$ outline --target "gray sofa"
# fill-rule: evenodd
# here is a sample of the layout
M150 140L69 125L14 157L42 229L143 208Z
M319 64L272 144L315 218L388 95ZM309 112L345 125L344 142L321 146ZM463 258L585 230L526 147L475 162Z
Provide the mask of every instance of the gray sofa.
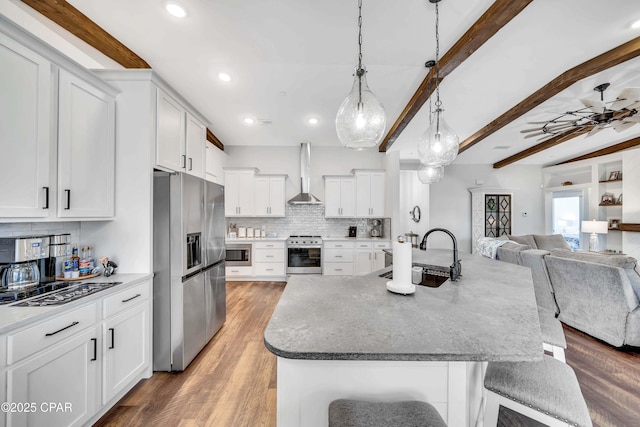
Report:
M625 345L640 346L640 276L637 270L637 259L620 255L604 255L581 251L575 252L565 249L531 249L531 239L519 239L526 244L505 243L497 250L497 259L526 266L531 269L535 292L538 305L556 313L558 319L564 323L617 347Z

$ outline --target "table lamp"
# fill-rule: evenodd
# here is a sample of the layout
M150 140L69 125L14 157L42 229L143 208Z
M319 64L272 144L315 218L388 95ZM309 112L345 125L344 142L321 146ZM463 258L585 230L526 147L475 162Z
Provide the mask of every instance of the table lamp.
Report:
M591 221L582 221L581 226L582 232L586 233L590 233L589 247L589 251L598 252L598 234L608 234L608 221L599 221L593 220Z

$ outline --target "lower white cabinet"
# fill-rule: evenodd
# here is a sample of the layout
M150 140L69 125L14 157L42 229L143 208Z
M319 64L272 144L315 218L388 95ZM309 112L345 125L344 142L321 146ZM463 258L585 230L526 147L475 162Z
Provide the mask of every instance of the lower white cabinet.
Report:
M323 275L354 275L354 242L350 241L330 241L323 244Z
M254 276L273 277L283 277L286 273L285 241L278 241L276 242L255 242L253 246L254 272Z
M357 241L348 241L328 241L324 243L323 256L323 275L365 275L381 269L385 267L385 253L382 251L391 247L390 242L385 240Z
M85 425L129 390L150 368L150 282L145 281L99 300L46 319L0 338L0 342L7 342L8 351L6 377L3 370L0 385L6 382L6 402L11 402L31 405L28 411L7 412L6 419L0 417L0 425L15 426L68 426Z
M99 386L101 363L98 352L98 341L100 337L96 326L75 335L71 338L55 345L34 357L9 368L7 374L8 390L7 401L19 404L36 404L29 408L29 412L7 412L7 426L38 426L57 427L82 425L92 417L99 409Z
M103 383L103 396L102 403L106 404L129 384L146 366L149 361L146 347L149 331L147 304L139 304L133 308L112 317L103 323L103 348L104 360Z
M355 275L365 275L381 269L385 267L385 253L382 251L391 247L389 241L371 241L367 242L356 242L356 256Z

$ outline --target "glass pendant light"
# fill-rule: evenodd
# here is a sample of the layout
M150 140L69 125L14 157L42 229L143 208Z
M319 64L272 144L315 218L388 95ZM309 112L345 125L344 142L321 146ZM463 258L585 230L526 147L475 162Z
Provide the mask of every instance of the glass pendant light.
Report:
M417 172L418 178L422 183L427 184L435 183L439 182L444 175L444 166L439 166L423 165Z
M436 57L435 61L436 73L436 86L435 119L431 121L429 127L420 138L418 146L418 150L421 162L425 165L449 165L457 156L459 148L459 138L447 124L443 117L442 103L440 99L439 88L440 81L439 72L439 15L438 2L441 0L429 0L435 4L436 12Z
M358 65L355 70L352 89L340 106L335 120L338 137L342 144L351 149L359 150L377 146L383 138L386 125L386 114L383 106L369 88L366 79L366 70L362 62L362 0L358 0L359 14L358 20L359 32L359 54Z

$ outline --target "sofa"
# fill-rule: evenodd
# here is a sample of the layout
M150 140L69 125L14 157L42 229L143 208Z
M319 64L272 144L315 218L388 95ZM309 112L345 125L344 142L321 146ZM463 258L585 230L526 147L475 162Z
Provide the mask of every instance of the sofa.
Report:
M534 236L509 236L510 240L498 248L496 258L502 261L514 263L529 267L532 273L536 298L538 305L555 313L558 319L562 322L617 347L625 345L640 346L640 276L635 258L621 255L606 255L580 251L571 251L567 247L553 248L548 245L554 244L564 246L558 238L536 240Z

